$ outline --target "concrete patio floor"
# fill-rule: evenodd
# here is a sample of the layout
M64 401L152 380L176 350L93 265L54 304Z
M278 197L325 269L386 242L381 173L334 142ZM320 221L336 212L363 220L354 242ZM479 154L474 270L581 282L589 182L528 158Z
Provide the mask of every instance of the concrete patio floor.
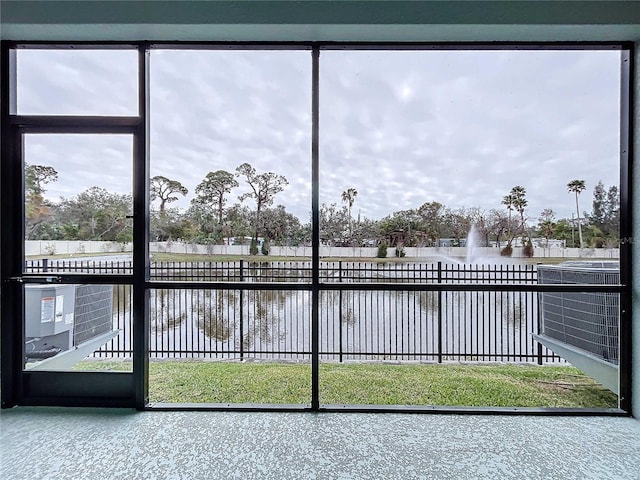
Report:
M0 479L311 479L477 479L640 479L640 421L629 418L609 417L560 417L403 414L205 412L170 411L138 412L127 410L42 408L20 407L0 412Z

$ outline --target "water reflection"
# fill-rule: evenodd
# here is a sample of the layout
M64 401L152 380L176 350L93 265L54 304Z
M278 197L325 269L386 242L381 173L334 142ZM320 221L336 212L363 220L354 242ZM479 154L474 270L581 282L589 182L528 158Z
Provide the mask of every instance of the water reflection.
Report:
M459 268L444 266L438 275L436 264L404 264L399 267L386 265L373 267L365 262L327 262L335 265L322 271L333 271L340 283L355 283L374 276L389 280L394 274L397 280L424 283L424 291L392 291L322 290L319 297L320 350L323 359L334 360L386 359L432 361L448 358L462 360L502 360L536 358L537 348L530 334L537 329L537 297L535 293L515 292L466 292L429 290L429 283L435 283L439 276L450 282L469 277L473 271L469 265ZM285 289L275 290L183 289L150 289L150 350L153 357L192 357L289 359L308 358L310 353L311 321L310 292ZM278 262L253 262L242 271L246 279L278 282L295 271L288 264L284 273ZM495 272L484 267L476 267L505 282L508 275L519 284L523 276L520 270ZM114 304L122 317L122 308L128 308L130 291L122 290ZM534 277L529 274L534 268L527 266L527 282Z

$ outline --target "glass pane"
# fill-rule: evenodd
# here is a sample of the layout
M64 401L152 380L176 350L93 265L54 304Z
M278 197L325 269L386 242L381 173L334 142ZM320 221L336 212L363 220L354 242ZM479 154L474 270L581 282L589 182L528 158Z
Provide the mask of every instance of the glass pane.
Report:
M183 273L183 280L223 281L240 275L238 261L242 259L270 263L271 273L283 281L308 281L309 275L298 273L311 265L288 266L276 265L272 261L303 262L310 257L311 161L311 80L309 51L187 51L154 50L151 54L151 189L152 195L151 232L152 278L162 278L170 264ZM245 272L247 282L251 275L247 268Z
M320 151L321 255L332 257L380 257L403 260L413 258L451 263L517 263L530 258L618 258L619 228L619 157L620 53L615 51L327 51L322 54L320 76Z
M311 371L310 293L290 290L259 291L195 289L156 289L150 291L150 401L155 402L182 403L309 403Z
M560 358L545 350L539 353L531 335L537 332L537 311L536 294L523 292L379 291L361 291L346 290L323 292L321 300L321 351L324 359L330 361L364 360L421 361L521 361L534 362L540 359L557 363Z
M37 50L17 50L17 113L28 115L88 115L105 116L138 115L138 59L137 50Z
M321 282L328 283L423 284L424 291L325 291L321 299L322 403L372 403L469 405L616 406L617 382L617 339L608 338L619 326L618 306L610 304L612 294L559 294L569 309L558 310L558 299L535 293L430 291L430 286L480 284L518 286L549 283L602 285L619 283L620 204L619 179L620 54L616 51L324 51L320 62L320 180ZM551 385L556 390L582 372L606 387L593 404L576 398L543 401ZM436 382L409 398L404 395L425 378L457 378L458 386ZM523 368L531 369L528 387L521 391L509 390ZM585 360L594 356L610 363L604 378ZM481 393L486 385L509 394L493 396ZM340 376L347 381L337 395L331 383ZM582 331L558 339L559 328ZM494 375L477 367L507 369ZM498 375L508 375L510 381L493 383ZM397 362L403 373L383 363ZM440 395L455 386L451 396ZM423 362L443 363L428 367Z
M89 370L132 371L132 298L130 285L57 284L37 285L30 284L25 286L25 370Z
M24 136L25 172L25 273L42 273L46 272L75 273L125 274L132 273L132 170L133 140L130 135L33 135Z
M320 307L320 394L322 404L415 405L523 407L584 407L617 408L617 377L613 376L614 384L607 384L607 378L598 377L581 363L571 364L545 347L540 348L531 335L537 332L537 305L535 293L516 292L356 291L321 291ZM556 315L548 320L546 329L556 336L560 328L569 344L594 351L600 356L617 352L617 337L613 330L604 328L602 295L575 293L562 295L566 304L570 296L573 301L565 315ZM558 294L547 301L547 311L555 313ZM609 325L617 325L619 316L609 309ZM577 322L577 304L583 305Z

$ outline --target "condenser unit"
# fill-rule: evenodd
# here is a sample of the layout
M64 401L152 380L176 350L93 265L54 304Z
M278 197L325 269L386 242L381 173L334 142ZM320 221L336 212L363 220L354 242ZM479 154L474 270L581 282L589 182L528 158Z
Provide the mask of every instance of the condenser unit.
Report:
M539 342L613 391L618 392L619 334L620 308L619 310L619 293L580 292L541 292L539 296L540 333L534 336ZM538 284L556 284L617 285L620 278L618 262L608 261L570 261L555 265L539 265L537 269Z
M113 287L109 285L26 285L25 290L25 362L28 369L67 369L98 348L120 332L113 330Z

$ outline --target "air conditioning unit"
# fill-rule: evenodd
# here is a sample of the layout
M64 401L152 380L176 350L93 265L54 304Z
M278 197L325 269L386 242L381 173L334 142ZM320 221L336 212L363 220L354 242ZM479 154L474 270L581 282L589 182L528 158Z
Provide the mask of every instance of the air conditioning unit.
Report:
M612 390L618 392L619 337L620 312L619 307L619 293L580 292L541 292L539 296L540 333L534 337L541 343ZM620 282L619 263L612 261L570 261L555 265L539 265L537 269L538 283L547 285L554 284L616 285Z
M26 285L25 290L25 359L27 363L39 362L56 357L63 353L73 351L90 353L118 333L113 331L113 287L109 285ZM69 364L68 360L60 364L60 369ZM78 362L82 357L76 360L79 355L69 356ZM49 361L49 366L54 365Z

